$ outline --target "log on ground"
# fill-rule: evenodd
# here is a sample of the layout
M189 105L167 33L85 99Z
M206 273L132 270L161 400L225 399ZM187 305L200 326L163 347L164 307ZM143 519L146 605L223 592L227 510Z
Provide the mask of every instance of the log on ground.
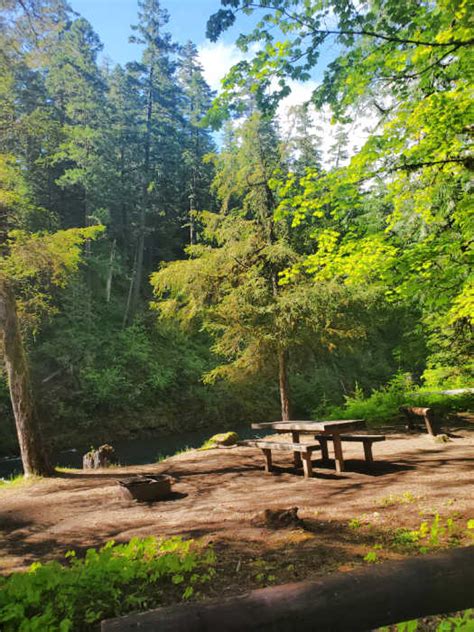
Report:
M162 632L252 632L293 632L297 630L312 630L336 632L357 632L416 618L466 609L474 606L474 546L378 565L346 573L337 573L317 580L288 584L255 590L239 596L199 603L179 605L109 620L102 622L102 632L150 632L158 630Z

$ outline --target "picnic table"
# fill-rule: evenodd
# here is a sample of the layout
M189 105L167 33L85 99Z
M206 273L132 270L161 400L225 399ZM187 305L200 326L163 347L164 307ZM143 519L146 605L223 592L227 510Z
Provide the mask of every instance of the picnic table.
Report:
M328 460L328 454L327 441L332 440L334 447L336 473L341 473L344 469L344 462L342 446L342 441L352 441L356 435L344 436L345 432L362 429L366 423L361 418L353 420L313 421L280 421L250 424L252 429L273 430L279 433L291 433L294 446L294 461L296 466L300 467L302 463L302 453L301 446L308 445L300 442L300 435L311 435L319 441L322 451L322 460ZM370 435L364 435L368 439L364 443L364 448L366 459L369 463L372 459L371 450ZM310 446L309 453L315 448ZM304 475L307 475L306 466ZM305 460L302 465L307 465Z

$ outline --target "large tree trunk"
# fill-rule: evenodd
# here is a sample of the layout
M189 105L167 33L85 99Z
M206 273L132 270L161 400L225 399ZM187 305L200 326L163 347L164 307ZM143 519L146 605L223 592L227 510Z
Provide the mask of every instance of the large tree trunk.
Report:
M146 128L144 147L144 155L143 176L142 195L139 219L137 251L135 282L133 289L131 309L132 316L135 315L139 302L142 283L145 245L146 223L146 216L148 208L149 198L150 174L151 127L153 108L154 64L153 58L150 63L149 80L147 99Z
M279 386L281 409L281 417L284 422L290 420L290 405L289 390L287 366L288 360L288 351L280 350L278 355L279 367Z
M52 474L53 470L50 465L44 447L40 431L39 419L35 408L31 385L28 365L22 337L19 327L14 294L7 284L0 282L0 330L2 338L4 360L7 373L10 394L15 420L25 477L34 475L45 476Z

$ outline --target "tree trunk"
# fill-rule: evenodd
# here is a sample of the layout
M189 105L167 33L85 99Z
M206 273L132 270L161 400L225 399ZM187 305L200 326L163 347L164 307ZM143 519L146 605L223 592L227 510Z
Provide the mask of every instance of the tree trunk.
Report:
M288 356L288 351L280 350L278 355L279 369L279 387L281 407L281 417L284 422L290 420L290 408L289 389L287 368Z
M109 261L109 266L106 285L106 302L109 303L111 299L112 282L113 276L113 268L115 256L116 240L114 239L112 243Z
M46 454L41 435L38 416L35 408L27 360L22 337L19 327L14 294L7 284L0 283L0 329L2 336L4 360L7 373L10 394L16 425L23 467L25 476L37 475L42 476L47 476L53 473Z
M146 216L149 199L150 173L151 126L153 109L154 63L153 58L150 63L149 80L147 99L146 128L144 147L144 154L143 177L142 195L139 219L135 281L133 289L131 308L132 317L137 309L140 298L140 294L142 283L145 243L146 223Z

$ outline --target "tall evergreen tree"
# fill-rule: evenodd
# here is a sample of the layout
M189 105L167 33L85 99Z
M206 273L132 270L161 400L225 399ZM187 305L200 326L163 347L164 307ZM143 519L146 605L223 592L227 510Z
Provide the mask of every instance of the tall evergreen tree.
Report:
M172 42L170 34L163 31L169 19L168 12L161 7L159 0L139 0L139 24L133 27L135 34L130 41L144 45L141 64L131 64L130 69L134 74L139 87L142 111L139 123L142 143L141 189L138 208L136 253L131 285L131 298L130 309L127 319L131 318L137 309L145 276L145 255L147 254L148 264L167 254L169 238L173 237L178 225L176 214L179 191L177 176L180 162L179 133L181 92L175 78L176 65L172 58L178 47Z
M181 143L183 169L180 177L184 183L182 204L189 227L189 243L193 245L196 241L196 228L194 210L199 209L212 209L213 203L211 188L213 177L213 169L211 161L205 161L205 157L216 149L208 130L204 126L205 117L211 105L213 94L206 82L203 75L203 68L199 62L197 48L192 42L188 42L180 51L178 76L183 93L182 113L184 126Z

